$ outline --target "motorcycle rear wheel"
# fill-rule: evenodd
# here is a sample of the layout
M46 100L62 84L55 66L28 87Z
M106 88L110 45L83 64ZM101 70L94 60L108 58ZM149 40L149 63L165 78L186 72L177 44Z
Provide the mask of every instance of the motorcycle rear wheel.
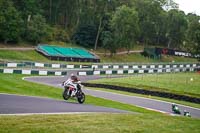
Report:
M77 99L80 104L84 103L85 99L85 94L82 92L78 94Z

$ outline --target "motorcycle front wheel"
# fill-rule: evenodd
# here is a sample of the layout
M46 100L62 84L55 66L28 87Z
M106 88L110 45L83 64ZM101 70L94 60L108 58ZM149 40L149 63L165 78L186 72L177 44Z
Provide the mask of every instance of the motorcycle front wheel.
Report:
M80 104L84 103L85 99L85 94L82 92L80 92L77 97L77 99Z
M63 99L66 100L68 100L70 98L71 94L71 93L68 92L68 89L66 89L64 90L62 96L63 94Z

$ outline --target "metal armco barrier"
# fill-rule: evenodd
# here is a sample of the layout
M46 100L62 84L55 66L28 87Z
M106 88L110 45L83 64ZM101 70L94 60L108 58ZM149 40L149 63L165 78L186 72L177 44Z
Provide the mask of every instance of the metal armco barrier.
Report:
M31 75L51 75L58 76L67 75L67 72L65 71L59 71L45 70L29 70L25 69L27 70L23 70L13 69L8 68L4 69L0 69L0 73L14 74L18 74Z
M38 70L38 68L41 72L37 72L40 76L40 73L42 74L42 71L46 71L46 69L51 69L51 71L49 72L44 72L47 76L50 72L51 76L54 71L59 71L53 74L54 75L66 75L64 74L60 74L60 71L64 70L67 71L66 69L72 69L70 70L76 69L80 69L77 75L102 75L121 74L131 74L156 73L161 73L180 72L186 72L199 71L200 69L200 63L162 63L142 64L135 63L125 64L94 64L88 65L60 64L49 64L34 62L24 62L22 63L0 63L0 67L2 68L2 73L6 72L8 71L5 70L10 69L15 72L21 71L22 74L30 73L34 73L35 72L30 72L30 70L27 73L26 70L13 70L14 68L18 69L34 69Z
M79 75L85 76L88 75L103 75L120 74L137 74L150 73L148 74L157 73L163 73L180 72L189 72L198 71L200 69L200 65L198 64L180 64L178 65L174 64L170 64L168 65L150 65L146 66L146 65L137 66L137 65L130 67L127 69L120 69L114 70L116 69L104 70L98 70L84 71L80 71L76 74Z
M92 64L88 65L74 64L60 64L56 63L52 64L45 63L33 62L24 62L20 63L0 63L0 67L5 67L12 68L19 67L24 68L22 67L41 68L53 68L58 69L60 68L73 69L77 68L82 69L117 69L132 69L139 68L137 69L154 68L187 68L191 67L200 66L200 63L147 63L138 63L120 64L115 64L111 63L105 64Z

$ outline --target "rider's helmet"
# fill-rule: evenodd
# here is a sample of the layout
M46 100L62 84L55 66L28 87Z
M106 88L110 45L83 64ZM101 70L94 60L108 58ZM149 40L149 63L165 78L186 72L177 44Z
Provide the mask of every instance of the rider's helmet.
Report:
M71 79L73 82L77 82L78 80L77 76L76 76L72 74L71 75Z

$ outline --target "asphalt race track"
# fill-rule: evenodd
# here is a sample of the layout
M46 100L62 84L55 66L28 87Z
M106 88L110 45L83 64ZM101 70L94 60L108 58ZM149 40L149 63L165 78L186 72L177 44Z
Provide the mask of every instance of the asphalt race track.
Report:
M88 89L87 88L83 89L86 95L90 95L103 98L108 99L115 101L117 101L128 104L134 105L148 109L158 111L164 113L173 115L171 108L172 103L167 102L148 98L144 98L135 96L131 96L120 94L113 93L109 92L94 90ZM26 80L39 83L53 86L61 88L60 84L65 80L68 78L66 77L55 77L51 76L53 77L29 77L24 79ZM183 111L185 110L190 112L192 117L200 118L200 109L182 105L178 105L181 111L181 112L183 116ZM101 78L103 78L104 77L94 76L79 76L79 77L83 82L89 80Z
M0 114L28 114L47 113L69 113L73 112L74 113L81 113L99 112L103 112L122 113L127 113L127 111L119 110L111 108L108 108L90 105L74 103L67 102L59 100L50 99L48 98L34 97L24 96L14 95L4 94L0 94Z

